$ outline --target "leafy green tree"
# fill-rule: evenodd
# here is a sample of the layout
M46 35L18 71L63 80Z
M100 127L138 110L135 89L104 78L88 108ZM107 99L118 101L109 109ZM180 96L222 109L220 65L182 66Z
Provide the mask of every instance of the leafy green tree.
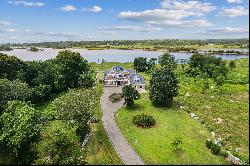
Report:
M58 68L58 74L57 87L59 90L60 91L70 88L75 88L79 87L80 77L80 76L85 74L89 74L90 68L88 64L87 60L80 56L80 53L74 52L69 51L71 50L63 50L65 51L60 51L59 53L54 60L54 61Z
M159 56L158 61L162 68L166 68L171 70L175 70L177 66L177 61L176 63L174 55L172 55L168 53L164 53L163 55Z
M18 78L22 79L21 78L25 64L23 61L14 56L9 56L5 54L0 53L0 78L6 78L10 80L18 79Z
M122 88L123 96L125 101L124 103L127 107L131 107L134 106L134 100L136 100L140 98L140 95L138 91L130 84L131 85L127 85Z
M95 91L92 89L81 89L77 90L70 90L66 93L60 97L56 98L55 100L50 103L46 110L44 110L43 115L47 120L63 120L68 123L78 125L78 129L80 136L81 140L83 140L90 130L89 123L90 120L93 115L93 112L95 108L95 98L96 100Z
M143 72L147 71L148 67L147 58L142 57L138 57L134 59L134 63L133 66L134 64L134 69L138 72Z
M0 120L2 127L1 135L0 137L0 141L3 141L7 143L8 147L12 149L16 154L18 157L18 154L22 153L22 148L26 146L34 139L34 137L38 135L40 129L39 122L39 114L35 109L25 102L16 100L15 100L7 102L7 107L0 118Z
M31 89L29 87L26 83L24 83L19 80L15 80L11 81L7 79L0 79L0 115L8 101L15 100L26 100L30 99L30 97L32 93Z
M157 58L151 58L150 60L149 58L148 65L148 70L152 70L156 68L156 66Z
M209 56L200 54L193 54L191 58L189 59L188 64L189 66L186 71L187 75L194 77L195 77L199 75L202 76L206 76L204 77L205 79L209 78L213 79L215 83L219 86L221 86L224 82L226 78L228 71L228 69L226 65L226 62L221 59L223 58L217 58L213 56Z
M40 104L44 103L44 102L49 100L51 96L51 87L48 85L39 85L33 88L32 89L31 102L35 104Z
M178 86L178 81L173 71L166 68L160 68L162 69L157 69L153 71L151 77L150 81L149 96L150 99L152 104L155 106L165 106L169 107L171 106L173 102L173 98L177 96L179 87Z
M235 61L230 61L229 66L229 68L233 69L236 68L236 64Z
M69 165L67 164L81 165L85 164L84 159L85 159L85 155L84 151L81 146L78 138L76 135L76 127L69 126L62 121L58 120L57 120L49 122L49 123L42 132L41 135L41 140L38 142L37 147L37 160L35 160L34 164L43 165Z

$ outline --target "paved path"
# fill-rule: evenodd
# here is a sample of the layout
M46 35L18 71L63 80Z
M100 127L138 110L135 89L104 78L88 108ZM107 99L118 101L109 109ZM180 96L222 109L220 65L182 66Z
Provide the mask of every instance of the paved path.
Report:
M113 103L109 101L108 97L113 93L117 93L121 92L121 87L104 87L104 91L102 96L101 99L101 104L103 112L103 116L102 119L105 130L107 133L110 140L116 151L120 157L123 161L125 165L145 165L144 163L128 143L115 123L115 118L114 116L116 111L122 106L124 101L119 102L117 103Z

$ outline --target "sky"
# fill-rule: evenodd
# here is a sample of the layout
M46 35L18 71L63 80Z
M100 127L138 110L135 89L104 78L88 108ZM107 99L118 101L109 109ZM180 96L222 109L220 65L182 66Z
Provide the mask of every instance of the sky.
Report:
M154 39L225 39L248 38L249 34L249 0L201 0L197 1L193 0L0 0L0 43L13 43L34 42L55 41L106 40L131 40Z

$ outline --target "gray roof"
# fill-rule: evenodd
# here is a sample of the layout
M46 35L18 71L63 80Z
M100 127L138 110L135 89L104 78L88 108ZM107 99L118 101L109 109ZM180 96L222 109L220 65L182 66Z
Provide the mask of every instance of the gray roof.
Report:
M108 73L113 72L115 72L117 74L124 72L126 72L126 71L130 73L130 74L134 74L137 72L135 70L129 69L125 69L120 66L113 66L111 69L103 72L105 77Z
M134 85L141 84L145 84L145 81L143 76L136 74L131 74L129 77L130 83Z

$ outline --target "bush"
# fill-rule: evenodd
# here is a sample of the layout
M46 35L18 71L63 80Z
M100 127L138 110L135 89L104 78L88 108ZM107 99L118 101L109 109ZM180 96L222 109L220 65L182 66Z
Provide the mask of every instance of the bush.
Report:
M116 103L122 100L122 93L114 93L109 96L109 101L113 102L111 103Z
M56 121L51 121L42 132L41 135L41 140L37 145L37 159L34 164L43 165L65 165L71 164L78 165L83 165L84 163L85 154L81 146L78 138L76 135L76 127L69 126L62 121L54 120Z
M145 114L141 114L139 115L133 116L133 123L137 126L145 128L149 128L154 126L156 124L156 120L152 117L154 116L150 116Z
M229 69L230 67L231 69L236 68L236 64L235 61L230 61L229 65Z
M175 75L171 70L164 68L160 69L157 69L153 71L151 76L150 83L149 93L149 97L151 101L154 106L165 106L169 107L171 106L173 102L173 98L177 96L179 87L178 85L178 81Z
M220 153L221 149L221 147L213 142L214 141L208 140L206 142L206 147L210 149L211 149L212 153L216 155L218 155Z
M3 110L5 105L6 105L8 101L15 100L28 100L30 97L32 93L30 88L29 88L28 84L24 83L19 80L9 81L11 80L5 79L0 79L0 115Z

